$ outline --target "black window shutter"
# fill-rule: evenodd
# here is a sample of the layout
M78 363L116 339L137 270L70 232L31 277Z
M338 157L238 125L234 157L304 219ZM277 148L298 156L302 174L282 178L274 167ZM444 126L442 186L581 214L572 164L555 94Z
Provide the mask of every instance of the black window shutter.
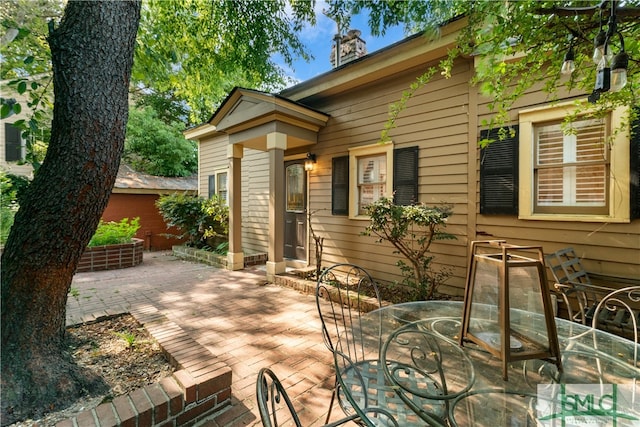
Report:
M631 216L632 219L640 218L640 109L636 109L636 117L631 126L630 153L630 194Z
M393 167L393 179L394 203L397 205L411 205L417 203L418 199L418 146L403 148L394 150Z
M209 175L208 178L208 197L211 198L216 194L216 190L215 185L216 187L216 182L215 175Z
M518 126L511 126L515 131L514 137L510 136L503 140L499 140L498 129L487 130L481 131L481 138L495 140L481 151L480 176L480 214L503 214L518 215Z
M348 215L349 189L349 156L342 156L332 158L332 215Z
M5 123L5 161L18 161L22 160L21 143L21 130L10 123Z

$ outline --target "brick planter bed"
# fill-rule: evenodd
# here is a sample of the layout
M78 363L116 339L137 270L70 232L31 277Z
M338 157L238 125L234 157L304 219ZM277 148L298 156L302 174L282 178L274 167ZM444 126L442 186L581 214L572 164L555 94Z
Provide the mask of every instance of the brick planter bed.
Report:
M168 360L178 369L172 376L164 378L158 383L150 385L114 399L56 424L56 427L83 427L87 426L106 427L170 427L191 426L209 417L213 417L231 405L231 392L232 372L225 362L218 360L213 354L190 337L182 328L159 313L155 307L141 305L132 309L131 313L158 342Z
M144 241L141 239L133 238L130 243L89 247L85 251L82 256L78 265L76 272L87 272L105 270L121 269L135 266L141 263L143 259Z

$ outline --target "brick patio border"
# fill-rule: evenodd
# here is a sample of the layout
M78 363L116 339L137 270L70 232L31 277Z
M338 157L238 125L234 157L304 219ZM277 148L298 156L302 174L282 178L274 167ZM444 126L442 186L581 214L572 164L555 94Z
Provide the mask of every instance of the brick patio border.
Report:
M215 355L195 341L176 324L170 321L153 306L147 305L135 307L130 314L144 326L149 333L159 344L168 361L178 369L172 376L164 378L159 382L118 397L93 409L85 411L72 418L57 423L55 427L113 427L117 426L130 427L167 427L192 426L213 413L222 409L231 403L231 393L232 371L224 362L217 361Z

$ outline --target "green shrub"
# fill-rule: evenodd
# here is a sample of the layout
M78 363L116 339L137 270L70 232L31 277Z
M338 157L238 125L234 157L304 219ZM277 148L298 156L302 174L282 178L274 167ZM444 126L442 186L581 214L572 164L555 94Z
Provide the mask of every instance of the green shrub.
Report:
M119 222L105 222L101 220L95 233L88 245L90 247L115 244L128 243L135 235L140 226L138 216L130 221L128 218L124 218Z
M3 245L5 244L14 221L14 217L19 207L17 200L17 192L10 177L3 172L0 172L0 244Z
M433 240L456 239L454 235L441 231L446 225L447 218L451 215L451 207L447 206L439 207L428 207L421 204L405 206L395 205L391 199L382 198L366 207L366 212L370 216L371 224L360 234L368 236L373 235L378 237L377 243L385 241L389 242L397 249L393 252L403 255L408 261L399 260L396 264L400 269L404 278L403 283L415 289L417 299L425 300L434 298L437 287L445 281L452 274L451 269L445 269L438 271L434 271L431 264L434 257L428 253Z
M187 238L189 246L200 248L217 247L228 238L228 222L229 210L224 201L216 195L209 199L181 194L175 194L159 197L156 204L168 227L177 227L181 233L177 235L166 234L171 237Z

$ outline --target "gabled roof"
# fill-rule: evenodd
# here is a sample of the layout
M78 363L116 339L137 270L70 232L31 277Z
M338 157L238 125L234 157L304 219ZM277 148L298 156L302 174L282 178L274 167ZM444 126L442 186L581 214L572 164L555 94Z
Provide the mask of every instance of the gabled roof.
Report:
M325 98L379 80L432 61L437 61L446 55L448 50L456 45L458 33L468 23L465 17L459 16L439 26L439 38L429 39L422 33L410 36L387 47L366 55L320 75L283 90L278 94L272 94L255 90L237 87L233 89L208 122L185 131L185 137L192 139L199 139L225 133L230 134L259 126L275 119L282 119L286 122L316 132L328 121L329 116L306 105L305 102L312 103L319 98Z
M158 194L169 194L175 192L197 192L197 176L185 177L162 177L145 174L134 170L128 165L121 163L113 190L114 193Z
M235 87L212 116L208 123L221 132L230 133L272 121L277 120L312 130L317 132L329 120L329 115L279 95L245 88Z

